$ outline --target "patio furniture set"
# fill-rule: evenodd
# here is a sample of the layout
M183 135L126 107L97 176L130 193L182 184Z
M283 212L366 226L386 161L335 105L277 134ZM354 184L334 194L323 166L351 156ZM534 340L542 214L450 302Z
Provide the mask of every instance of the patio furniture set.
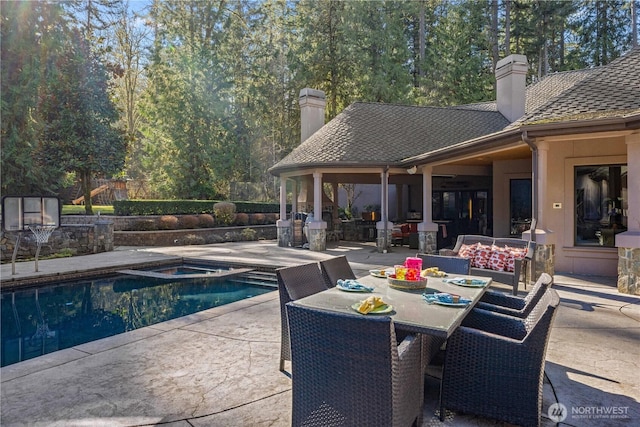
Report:
M281 307L282 333L280 370L284 372L285 360L291 360L292 396L292 425L364 425L397 426L422 425L425 371L436 353L443 353L439 417L443 420L447 409L527 426L539 426L542 407L542 389L547 341L559 299L549 275L543 273L526 297L522 298L487 289L493 279L470 274L470 260L456 256L420 255L425 266L438 268L449 273L447 277L428 277L426 288L415 290L400 289L390 285L391 280L371 275L356 279L345 257L277 270ZM362 314L358 310L364 296L385 302L375 314ZM442 295L456 296L455 302L441 299ZM343 284L349 282L357 286L348 289Z

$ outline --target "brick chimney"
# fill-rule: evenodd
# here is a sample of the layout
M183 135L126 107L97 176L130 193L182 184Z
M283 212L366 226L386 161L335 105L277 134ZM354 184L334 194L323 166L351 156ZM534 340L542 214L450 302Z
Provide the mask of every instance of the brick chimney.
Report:
M309 88L305 88L300 91L299 98L299 103L301 111L301 142L304 141L324 125L326 100L324 91Z
M497 101L498 111L511 122L515 122L525 114L525 106L526 100L525 96L526 82L526 77L528 66L526 56L517 54L513 54L497 62L495 73L497 84Z

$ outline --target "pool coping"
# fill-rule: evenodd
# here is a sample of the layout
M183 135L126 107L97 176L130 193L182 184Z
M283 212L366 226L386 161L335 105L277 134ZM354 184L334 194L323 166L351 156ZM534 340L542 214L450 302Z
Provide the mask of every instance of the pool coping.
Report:
M25 277L20 277L12 276L8 278L2 277L0 284L0 292L6 292L31 288L62 281L80 280L84 278L106 276L117 274L122 270L135 270L162 267L181 263L186 264L211 265L230 267L245 268L248 270L273 272L278 267L271 267L239 262L220 261L201 259L189 257L170 257L160 260L126 263L110 266L105 266L94 268L87 268L72 270L61 272L53 272L46 275L36 275ZM202 277L210 277L207 275L202 275ZM240 273L237 270L234 274Z

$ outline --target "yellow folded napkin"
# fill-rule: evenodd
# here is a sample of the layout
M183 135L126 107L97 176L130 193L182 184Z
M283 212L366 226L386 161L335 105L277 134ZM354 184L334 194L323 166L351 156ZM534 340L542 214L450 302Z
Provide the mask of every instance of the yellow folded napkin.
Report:
M370 312L376 308L387 304L378 296L371 296L361 302L359 309L358 307L358 312L363 313L361 314L366 314Z

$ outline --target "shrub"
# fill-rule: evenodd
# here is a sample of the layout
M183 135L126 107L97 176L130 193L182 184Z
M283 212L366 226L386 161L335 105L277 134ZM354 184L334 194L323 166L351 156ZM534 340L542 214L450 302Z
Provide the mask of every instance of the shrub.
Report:
M207 244L224 243L225 241L224 237L220 236L216 234L212 234L207 236L206 241Z
M279 218L279 214L275 213L267 213L266 215L265 213L265 218L266 224L275 224Z
M134 231L152 231L157 229L156 222L152 219L143 219L141 220L136 221L131 225L131 229Z
M242 236L240 233L236 232L226 232L224 236L224 240L228 242L233 242L240 241L242 240Z
M159 230L173 230L177 229L178 222L178 218L172 215L162 215L158 220L157 226Z
M255 213L249 215L249 224L254 225L262 225L266 223L266 218L265 214L261 213Z
M199 225L199 219L197 216L191 215L183 215L179 220L179 227L183 229L190 229L197 228Z
M185 245L200 245L205 244L205 240L203 237L192 234L188 234L181 239L180 244Z
M235 224L240 226L244 226L249 224L249 215L245 213L237 213L235 217L235 221L234 222Z
M233 223L235 219L236 213L235 204L228 202L219 202L214 204L213 208L216 222L222 225L229 225Z
M241 233L242 237L242 240L247 241L254 241L258 240L257 236L257 232L253 229L249 228L244 228Z
M204 228L211 228L215 226L215 222L213 216L209 214L202 214L198 216L199 227Z

